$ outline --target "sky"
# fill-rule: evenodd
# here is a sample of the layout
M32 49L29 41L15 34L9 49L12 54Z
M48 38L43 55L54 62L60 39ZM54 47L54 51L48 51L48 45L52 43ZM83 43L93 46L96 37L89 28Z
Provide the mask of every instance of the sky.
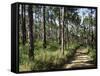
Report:
M80 8L78 11L78 13L81 17L81 25L85 16L88 16L91 11L87 8ZM93 11L94 9L93 18L95 16L95 12L96 12L94 8ZM83 17L83 13L85 13L84 15Z

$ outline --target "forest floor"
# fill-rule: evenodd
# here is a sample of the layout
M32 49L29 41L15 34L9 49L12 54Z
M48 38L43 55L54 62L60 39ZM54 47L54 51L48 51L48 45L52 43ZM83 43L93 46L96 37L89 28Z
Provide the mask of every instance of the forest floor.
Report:
M69 60L69 63L66 63L64 66L64 68L68 69L75 68L84 68L95 67L94 64L91 63L92 59L90 57L87 53L88 53L88 49L86 48L80 48L78 49L77 49L75 54L72 59Z

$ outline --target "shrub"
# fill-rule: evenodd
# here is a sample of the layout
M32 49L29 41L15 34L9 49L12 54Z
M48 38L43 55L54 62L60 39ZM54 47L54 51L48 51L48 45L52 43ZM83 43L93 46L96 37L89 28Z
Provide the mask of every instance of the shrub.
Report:
M92 59L92 63L94 63L95 65L96 61L96 50L92 48L88 48L89 52L88 54L91 58Z

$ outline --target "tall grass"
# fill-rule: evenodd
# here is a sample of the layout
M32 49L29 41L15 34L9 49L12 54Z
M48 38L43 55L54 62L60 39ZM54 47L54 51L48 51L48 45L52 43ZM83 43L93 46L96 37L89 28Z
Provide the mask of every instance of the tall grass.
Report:
M20 59L19 57L19 63L20 61L19 66L19 71L33 71L46 70L57 69L61 69L64 64L67 63L69 57L74 56L72 55L74 52L73 48L75 48L77 47L77 44L74 44L69 47L69 49L65 49L64 51L64 55L62 54L60 48L59 50L60 45L57 44L59 43L54 42L56 43L49 43L47 46L47 48L43 49L42 43L43 45L42 41L36 41L34 45L35 45L34 56L34 60L30 61L28 55L29 46L28 42L24 47L22 44L20 44L19 51L20 54L19 55Z
M96 64L96 49L88 46L88 55L89 55L91 59L93 64Z

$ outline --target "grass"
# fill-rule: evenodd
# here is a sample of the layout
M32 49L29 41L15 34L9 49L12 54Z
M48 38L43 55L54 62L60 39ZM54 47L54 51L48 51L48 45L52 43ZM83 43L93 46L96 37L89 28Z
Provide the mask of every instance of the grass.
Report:
M96 49L89 47L88 48L88 55L91 57L93 65L94 64L96 64Z
M21 58L20 68L20 72L22 70L23 71L24 70L25 72L25 68L27 72L27 69L34 70L45 70L54 69L55 67L58 68L60 64L61 66L66 59L67 61L66 57L67 59L66 55L62 56L64 55L61 55L60 50L57 50L53 52L54 51L49 51L45 49L46 50L40 49L42 50L37 50L39 51L35 50L35 56L34 60L30 62L28 58L28 55L26 54L22 54L20 60Z
M76 51L74 49L79 45L75 44L74 44L69 47L69 49L65 49L64 51L64 55L62 54L60 49L59 48L58 42L57 44L56 42L50 43L48 44L46 49L43 49L42 43L43 44L41 41L36 41L34 45L35 45L34 56L34 60L30 61L28 55L28 51L29 47L28 42L24 47L20 42L19 53L20 53L19 56L20 57L19 60L20 64L19 62L19 71L33 71L46 70L57 69L61 69L63 65L67 62L70 57L74 55L72 54Z

